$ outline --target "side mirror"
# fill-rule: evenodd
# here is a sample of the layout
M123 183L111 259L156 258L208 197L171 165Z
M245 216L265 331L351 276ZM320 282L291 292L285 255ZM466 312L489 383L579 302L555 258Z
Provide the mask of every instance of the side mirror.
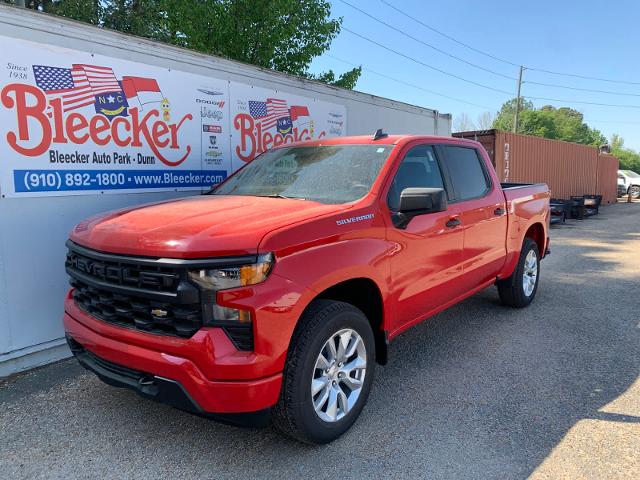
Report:
M405 228L413 217L420 215L431 213L446 211L448 207L447 196L443 188L406 188L401 192L400 199L399 212L394 215L394 223L397 228Z

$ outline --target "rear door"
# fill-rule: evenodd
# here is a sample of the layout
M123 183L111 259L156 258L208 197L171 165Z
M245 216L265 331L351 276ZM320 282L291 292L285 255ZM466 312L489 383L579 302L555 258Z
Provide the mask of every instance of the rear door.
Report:
M505 199L501 187L491 175L480 152L472 147L453 145L443 145L438 148L442 153L443 163L452 186L453 204L459 208L464 232L463 265L464 274L461 281L466 292L483 283L495 278L505 261L506 249L507 216Z
M425 318L429 312L439 308L459 295L461 291L457 281L462 273L463 232L457 206L453 205L446 211L415 216L405 228L398 228L391 225L388 229L388 239L394 246L390 262L395 310L392 331ZM391 214L398 211L401 193L405 188L418 187L445 188L445 183L434 147L427 144L413 144L408 150L402 159L388 191L387 204Z

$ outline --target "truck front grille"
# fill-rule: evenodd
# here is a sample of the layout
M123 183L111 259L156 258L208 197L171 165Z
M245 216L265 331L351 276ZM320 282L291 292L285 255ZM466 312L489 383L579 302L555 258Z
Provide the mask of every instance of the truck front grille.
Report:
M102 321L115 325L151 333L190 338L204 325L221 327L239 351L253 351L253 327L251 323L235 325L219 325L204 313L211 309L203 309L203 302L215 301L215 295L202 295L198 287L189 281L189 271L194 269L233 265L255 262L255 257L232 257L196 260L138 257L106 253L89 249L68 241L68 251L65 265L73 291L74 302L81 310Z
M199 289L187 280L189 262L109 254L88 249L68 241L68 251L65 265L73 289L73 298L78 307L97 319L116 325L158 334L171 335L188 338L195 334L202 325L202 309Z
M185 305L166 303L108 291L93 287L77 279L72 279L70 283L74 289L73 297L77 306L94 317L109 323L124 327L135 328L147 332L172 335L190 338L201 326L201 309L200 304Z

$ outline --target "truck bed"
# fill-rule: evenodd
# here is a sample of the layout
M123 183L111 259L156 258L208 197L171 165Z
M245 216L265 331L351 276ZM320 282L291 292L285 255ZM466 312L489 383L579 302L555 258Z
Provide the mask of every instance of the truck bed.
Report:
M507 182L501 184L506 200L508 204L515 201L522 200L530 200L542 198L546 198L546 202L548 203L550 196L550 192L549 188L546 184L542 183L528 184L530 183L511 183Z

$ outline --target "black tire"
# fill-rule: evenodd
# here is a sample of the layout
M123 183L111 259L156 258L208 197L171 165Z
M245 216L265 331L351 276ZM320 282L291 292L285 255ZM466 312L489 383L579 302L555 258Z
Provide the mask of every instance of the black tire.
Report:
M507 306L518 308L522 308L528 306L533 300L536 294L540 278L540 257L537 245L535 241L529 238L525 238L518 262L515 270L511 277L497 282L498 291L501 302ZM525 294L524 284L525 264L525 260L531 251L535 252L536 259L537 273L534 286L532 292L528 295Z
M371 326L366 316L357 308L347 303L327 300L316 300L310 305L302 316L294 334L287 357L283 375L283 382L279 400L273 410L273 421L275 426L288 436L305 443L320 444L331 442L347 431L357 419L367 401L375 371L375 340ZM360 393L355 403L344 417L331 423L323 421L315 411L311 393L311 380L314 376L316 361L326 342L336 333L345 328L354 329L362 339L366 350L366 369Z

